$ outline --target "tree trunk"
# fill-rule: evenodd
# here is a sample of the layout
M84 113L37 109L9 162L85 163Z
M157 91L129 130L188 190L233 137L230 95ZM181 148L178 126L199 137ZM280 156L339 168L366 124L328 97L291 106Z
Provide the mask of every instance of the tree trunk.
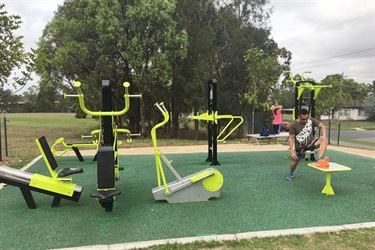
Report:
M195 140L199 140L199 121L196 119L194 119L195 135ZM198 114L195 110L194 115L195 116L199 115Z
M141 126L141 132L140 130L141 136L142 138L146 138L147 137L146 132L147 131L146 128L145 116L144 107L144 103L143 99L140 99L140 104Z
M253 105L252 107L252 125L251 126L252 134L256 133L255 132L254 130L255 130L254 126L255 122L255 109Z
M178 121L179 113L180 113L177 108L173 105L172 106L172 122L171 137L173 138L177 138L178 136L179 120Z

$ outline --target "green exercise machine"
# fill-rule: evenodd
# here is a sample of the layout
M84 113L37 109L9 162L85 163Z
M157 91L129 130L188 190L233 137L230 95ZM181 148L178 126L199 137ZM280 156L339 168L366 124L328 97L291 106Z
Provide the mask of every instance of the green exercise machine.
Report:
M320 92L324 88L329 88L333 86L329 85L317 85L315 81L310 80L306 80L304 76L307 73L311 73L311 71L307 71L302 73L301 75L297 75L293 76L292 72L288 71L284 71L283 73L286 78L287 82L291 82L295 85L294 107L292 113L293 118L298 120L298 114L299 110L304 109L308 110L310 117L315 117L315 102L316 98ZM315 162L315 153L317 153L317 150L307 150L306 153L306 160L308 160L308 155L310 155L310 160ZM315 137L315 129L313 129L313 134Z
M82 193L83 187L76 184L72 183L72 175L84 172L81 168L58 168L58 165L52 153L45 137L43 136L35 140L51 176L47 176L16 169L4 166L0 166L0 182L19 187L29 209L35 209L37 206L31 191L33 191L46 194L54 197L52 204L52 207L59 207L61 199L64 199L78 202Z
M97 129L92 131L91 130L91 135L89 136L82 135L82 139L87 138L91 138L92 140L93 141L89 142L66 143L64 137L59 137L51 147L51 150L54 156L61 156L65 154L67 152L73 150L75 153L80 162L84 161L84 159L81 154L79 150L79 148L85 148L83 149L93 148L97 150L99 146L100 140L99 136L101 135L101 129ZM127 138L127 142L129 143L132 141L132 137L136 136L140 136L140 134L131 134L131 132L127 129L123 129L117 128L117 133L121 133L125 134ZM118 145L122 145L122 141L117 141ZM96 154L94 159L95 161L96 159Z
M217 158L217 142L223 142L227 138L243 123L243 119L241 116L225 115L219 115L217 111L217 79L213 79L208 82L207 86L208 88L207 92L208 94L208 108L207 112L198 116L189 116L189 118L196 120L207 121L208 125L208 156L205 162L211 162L211 166L220 165ZM229 121L221 132L218 135L218 122L222 119L229 119ZM236 118L239 122L230 130L230 126Z
M129 130L118 128L114 120L114 117L123 115L130 109L130 97L136 97L141 98L141 95L129 95L128 90L130 83L126 82L123 85L125 89L124 100L125 105L123 109L119 111L113 111L112 108L111 89L109 80L102 80L102 99L103 111L92 111L86 108L84 101L84 95L80 89L81 83L76 81L74 85L78 93L77 95L65 95L65 97L78 97L80 107L82 111L89 115L95 116L100 118L100 129L93 134L95 134L93 144L97 146L96 161L97 159L97 187L96 191L91 192L90 196L96 199L107 212L112 211L114 201L116 200L116 197L122 193L116 188L116 183L120 178L120 170L118 152L118 133L123 132L131 134Z
M153 127L151 131L152 142L154 146L156 169L158 186L152 189L152 193L155 200L165 200L170 203L172 203L206 201L211 198L220 196L220 190L223 184L223 176L216 168L208 168L185 177L181 177L173 167L168 159L158 147L156 133L157 129L165 125L169 120L169 113L163 103L156 103L155 106L159 109L165 119ZM166 165L176 178L176 180L167 183L166 177L165 176L162 161Z
M283 73L286 78L287 82L292 82L295 87L295 96L294 100L295 104L293 110L293 115L294 119L298 119L298 111L302 109L307 109L309 113L310 117L315 117L315 102L316 98L320 92L324 88L331 88L333 85L317 85L315 81L309 80L305 80L304 75L307 73L311 73L311 71L304 72L300 75L293 76L292 72L288 71L284 71Z

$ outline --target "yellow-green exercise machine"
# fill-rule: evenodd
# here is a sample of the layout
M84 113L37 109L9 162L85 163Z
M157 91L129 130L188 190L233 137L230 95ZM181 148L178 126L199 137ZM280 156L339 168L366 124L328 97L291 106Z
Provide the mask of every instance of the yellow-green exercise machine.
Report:
M128 132L128 130L118 128L113 118L124 114L130 109L130 97L141 97L141 95L129 95L128 90L130 83L126 82L123 85L125 89L124 100L125 105L123 109L119 111L113 111L112 106L111 89L109 80L102 80L102 103L103 107L102 111L92 111L86 108L84 101L84 96L80 88L81 83L76 81L74 85L78 93L77 95L65 95L65 97L78 97L80 107L86 114L99 117L100 123L100 129L95 137L98 141L93 143L97 146L97 187L96 191L91 192L90 196L96 199L107 212L112 211L113 203L116 199L116 197L122 193L116 188L116 183L120 178L119 170L120 171L118 152L118 132Z
M211 198L220 196L220 190L223 184L223 176L216 168L209 168L182 178L173 167L168 159L158 147L157 140L156 130L166 124L169 120L169 114L163 103L156 103L155 105L160 111L163 114L164 120L153 127L151 131L151 135L154 147L158 187L151 189L155 200L165 200L171 203L189 202L206 201ZM167 183L166 177L165 176L162 161L166 165L176 178L176 180Z
M309 112L309 116L315 118L315 102L316 98L320 92L324 88L331 88L331 85L317 85L315 81L309 80L305 80L304 74L312 72L310 71L302 72L302 74L293 76L292 72L288 71L284 71L283 73L287 80L287 82L292 82L295 86L295 104L293 109L293 113L292 115L294 119L297 119L299 110L305 109ZM306 160L308 160L308 155L310 155L310 160L315 162L315 153L317 153L317 150L307 150L306 153ZM314 135L315 137L315 130L313 130Z
M217 158L217 141L223 142L227 138L243 123L243 119L241 116L225 115L218 115L217 108L217 79L209 80L207 85L208 87L207 94L208 92L208 108L207 112L198 116L188 116L195 120L200 120L208 122L208 156L205 162L211 162L211 166L220 165L220 164ZM222 131L218 134L218 123L220 119L229 119L229 121ZM236 126L228 132L230 126L235 119L239 120Z
M52 207L58 207L60 203L61 199L65 199L78 202L82 193L83 187L76 184L72 183L72 175L83 172L82 168L66 168L58 169L58 164L53 156L45 137L43 136L35 140L51 176L47 176L16 169L4 166L0 166L0 182L19 187L26 202L27 206L31 209L35 209L37 206L31 191L34 191L53 196Z
M322 171L326 173L326 183L321 193L328 195L333 195L335 194L331 185L331 173L338 172L349 171L352 169L348 167L343 165L331 162L329 163L329 167L325 168L323 168L315 166L314 165L313 163L310 163L307 165L315 169Z
M99 145L100 140L99 136L101 136L101 132L100 128L95 130L91 131L91 136L83 135L82 138L90 138L93 140L90 142L82 142L70 143L66 143L64 137L59 137L51 147L51 150L54 156L61 156L65 154L67 152L73 150L79 160L80 161L84 161L84 159L81 154L79 150L81 148L87 149L88 148L93 148L97 150ZM121 133L125 134L127 138L127 142L131 142L132 141L132 137L136 136L140 136L140 134L131 134L131 132L127 129L122 129L118 128L116 129L117 133ZM122 141L117 141L118 145L122 145ZM96 160L97 155L96 154L94 160Z

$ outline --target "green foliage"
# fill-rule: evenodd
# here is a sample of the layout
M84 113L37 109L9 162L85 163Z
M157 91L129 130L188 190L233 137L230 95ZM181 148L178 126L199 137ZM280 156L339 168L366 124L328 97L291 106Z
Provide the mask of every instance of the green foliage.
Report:
M130 129L136 131L136 126L154 123L155 111L153 106L155 102L164 101L171 112L172 134L175 138L178 128L178 118L181 113L188 113L192 111L205 111L207 101L205 92L207 80L217 78L219 83L218 91L219 107L220 113L239 114L253 102L240 102L245 99L242 93L249 93L253 87L249 88L248 75L244 55L249 48L256 47L273 59L278 59L283 68L287 69L292 55L285 48L279 49L277 45L270 37L270 29L267 24L270 12L267 7L268 1L253 0L231 1L222 4L212 0L190 1L186 0L149 0L129 1L67 0L58 10L53 19L46 27L35 51L36 55L35 65L38 73L41 77L41 91L51 84L57 89L62 89L67 86L71 88L74 80L82 81L87 105L92 110L101 110L100 81L108 78L112 85L114 100L113 109L121 110L124 91L121 84L125 81L131 82L130 93L142 93L143 97L140 103L128 112L124 120L129 121ZM274 87L277 77L273 71L271 82L269 77L263 81ZM259 96L266 101L266 91ZM146 133L144 126L141 132Z
M370 92L370 88L366 84L357 82L352 79L348 79L344 78L342 82L341 88L344 93L348 93L351 96L352 100L358 100L362 101L367 95Z
M365 112L368 116L368 120L371 121L375 121L375 95L370 95L366 97L363 102L363 107L365 111Z
M86 118L87 116L87 114L83 112L81 108L80 109L79 105L75 105L74 110L76 113L75 118L82 119L82 118Z
M334 75L330 75L323 79L321 82L322 85L330 85L333 87L323 89L319 95L318 95L316 103L317 114L320 114L323 107L329 107L327 108L338 110L342 108L346 101L352 100L350 94L343 92L341 87L342 83L343 80L342 75L336 74Z
M370 88L364 84L355 82L353 79L346 79L340 74L333 74L335 75L330 75L323 79L321 82L322 85L330 85L333 87L323 89L317 98L316 104L317 114L322 114L324 107L329 108L337 110L341 109L345 103L352 100L357 101L362 101L367 95L370 91Z
M112 1L108 3L99 0L89 1L69 0L60 6L54 18L47 26L38 44L36 66L38 74L42 76L42 81L54 85L59 89L66 85L71 87L75 80L81 80L87 106L92 110L101 110L101 80L109 79L112 85L114 98L113 109L122 109L124 91L122 83L128 80L131 84L130 93L142 93L146 104L145 114L150 118L154 102L163 100L168 94L168 86L172 78L172 62L186 55L186 32L178 30L172 17L175 7L175 1L154 0L126 1ZM140 123L140 117L133 113L140 109L134 109L127 115L132 117L131 121L135 124Z
M281 67L278 62L276 57L269 55L262 51L256 48L252 48L247 51L244 57L245 61L247 64L247 71L248 75L247 79L249 83L247 91L244 95L244 99L250 104L256 107L261 106L265 108L267 107L267 99L269 95L271 88L275 87L278 78L281 72Z
M13 76L11 84L15 86L16 84L21 85L25 85L27 81L32 79L30 75L32 70L31 57L31 53L25 53L22 41L20 40L24 37L14 35L14 31L20 28L21 21L21 17L16 15L8 15L7 11L4 10L5 5L0 3L0 53L1 57L0 64L0 84L2 88L6 84L7 84L13 70L20 70L21 76ZM26 70L21 70L22 66L25 66Z

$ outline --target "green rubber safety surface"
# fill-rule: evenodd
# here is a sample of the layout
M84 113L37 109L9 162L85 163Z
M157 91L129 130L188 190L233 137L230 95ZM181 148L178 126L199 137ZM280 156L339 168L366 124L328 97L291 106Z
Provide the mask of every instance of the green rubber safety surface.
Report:
M84 187L81 198L78 203L62 199L59 208L51 208L53 196L32 192L38 208L33 210L28 209L18 187L8 186L0 190L0 249L40 249L109 244L140 241L219 234L231 234L243 232L337 225L375 221L375 172L373 159L353 155L335 151L327 151L331 161L351 167L351 171L332 174L332 186L335 192L335 196L327 196L321 193L325 183L325 173L307 166L308 161L301 161L295 173L295 179L286 182L285 177L289 170L290 159L288 151L274 151L270 152L254 152L218 153L219 166L215 166L223 175L224 181L219 198L204 202L171 204L161 201L155 202L150 189L157 186L154 155L120 155L120 164L125 170L120 171L121 179L116 184L121 193L114 204L113 212L106 212L89 194L96 189L96 164L91 156L84 156L86 162L79 162L76 157L57 157L59 167L83 167L84 173L73 176L73 182ZM206 161L207 153L198 154L167 154L174 167L182 177L210 167ZM39 160L27 171L48 175L48 171L44 164L43 160ZM165 166L167 181L174 181L173 176Z

